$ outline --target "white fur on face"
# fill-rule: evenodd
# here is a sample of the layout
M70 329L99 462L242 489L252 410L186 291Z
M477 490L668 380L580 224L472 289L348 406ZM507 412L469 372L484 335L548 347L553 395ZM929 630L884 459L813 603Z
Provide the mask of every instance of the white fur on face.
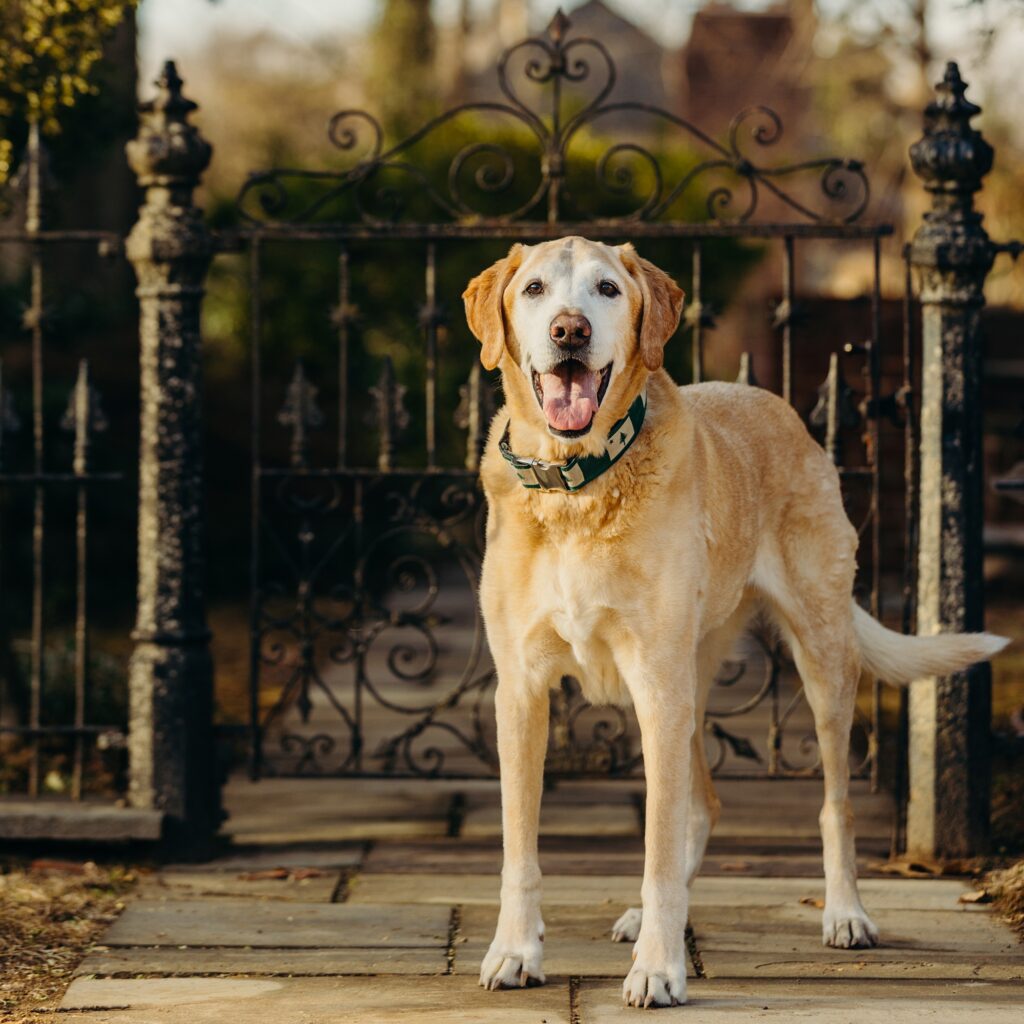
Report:
M637 288L614 247L576 236L527 248L522 264L509 284L511 324L519 349L519 366L529 379L532 372L548 373L568 355L550 340L550 324L559 313L580 313L591 323L590 343L572 352L572 356L594 371L613 363L612 376L625 365L631 342L631 296ZM619 292L613 297L604 296L599 289L603 281L611 282ZM535 280L543 286L540 294L532 295L525 290Z

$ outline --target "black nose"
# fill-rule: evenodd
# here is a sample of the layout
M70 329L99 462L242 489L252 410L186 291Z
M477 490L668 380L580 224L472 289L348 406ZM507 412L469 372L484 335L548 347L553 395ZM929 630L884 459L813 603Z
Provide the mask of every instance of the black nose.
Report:
M589 320L581 314L575 313L561 313L551 321L549 332L551 340L559 347L565 349L573 349L581 347L589 341L592 329Z

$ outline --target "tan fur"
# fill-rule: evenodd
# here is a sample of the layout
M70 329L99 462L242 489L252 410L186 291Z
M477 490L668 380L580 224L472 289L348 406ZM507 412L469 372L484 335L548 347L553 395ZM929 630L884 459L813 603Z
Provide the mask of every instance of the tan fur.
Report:
M481 362L487 370L494 369L499 363L505 350L506 338L506 328L503 306L503 296L509 282L520 264L521 244L512 247L509 254L472 280L463 295L468 323L473 333L482 341Z
M672 278L649 261L636 254L632 246L628 243L620 248L620 257L624 266L639 286L642 300L639 333L639 345L640 355L645 368L652 371L662 367L664 346L678 326L685 294Z
M483 343L484 365L501 364L506 405L494 419L480 473L490 506L480 599L498 675L497 710L506 857L498 929L481 971L481 983L493 987L543 980L537 824L547 727L548 690L565 674L578 678L589 701L633 704L641 727L648 789L643 914L632 910L615 925L615 937L635 939L635 962L624 983L624 998L632 1005L661 1005L685 999L685 929L688 889L718 811L698 728L714 675L752 613L764 609L789 641L815 717L827 789L821 818L826 874L825 943L841 946L872 945L878 936L857 895L847 778L849 735L860 668L921 664L950 671L993 649L990 641L934 645L930 660L919 657L926 640L888 636L884 658L862 653L864 643L882 636L851 603L858 535L845 516L837 470L788 404L763 389L721 382L678 388L661 368L663 345L677 325L683 294L666 276L627 246L617 250L575 238L517 250L473 281L465 293L470 326ZM589 435L569 441L551 436L521 362L534 340L514 336L522 283L529 274L558 272L552 261L587 257L619 265L630 305L631 334ZM645 385L649 396L646 422L624 459L576 494L527 491L496 448L507 423L515 452L560 461L575 453L600 450L608 430ZM900 643L918 645L909 661Z

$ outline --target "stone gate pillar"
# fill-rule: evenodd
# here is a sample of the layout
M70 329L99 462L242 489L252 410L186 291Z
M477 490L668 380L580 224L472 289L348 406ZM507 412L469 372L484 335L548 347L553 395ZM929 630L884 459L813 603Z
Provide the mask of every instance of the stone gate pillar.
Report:
M924 136L909 149L913 168L931 195L931 207L910 246L909 259L917 274L922 312L922 361L918 631L925 634L942 631L976 631L983 628L982 531L981 312L984 302L983 285L996 253L972 201L992 163L993 150L969 123L981 109L965 99L965 87L956 64L950 63L924 116ZM912 684L909 702L909 802L907 820L907 848L916 855L958 857L984 853L988 842L990 770L989 760L991 685L988 664L947 677L923 679Z
M139 461L138 601L129 683L129 799L132 806L164 811L167 842L177 847L203 848L220 823L219 783L212 727L212 671L205 612L204 478L203 474L200 310L204 279L212 254L212 239L191 196L211 156L211 147L187 120L196 105L182 96L182 83L172 62L167 62L157 82L157 98L140 105L141 121L137 137L127 145L128 160L144 191L144 201L125 247L137 277L140 312L141 431Z

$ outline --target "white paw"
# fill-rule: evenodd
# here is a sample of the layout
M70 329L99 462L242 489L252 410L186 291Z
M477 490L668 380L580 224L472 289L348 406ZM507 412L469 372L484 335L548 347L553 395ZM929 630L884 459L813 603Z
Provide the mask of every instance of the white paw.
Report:
M538 940L520 943L509 943L496 936L482 962L479 983L489 990L522 987L545 984L545 976L542 969L542 955L543 926Z
M612 928L611 939L615 942L635 942L639 935L642 918L642 910L638 908L630 908L618 918Z
M638 958L623 983L623 1000L625 1005L641 1008L671 1006L685 1003L687 982L685 960L672 964L648 964Z
M845 909L833 912L826 908L823 919L823 944L830 947L846 949L875 947L878 943L879 935L877 928L862 909Z

